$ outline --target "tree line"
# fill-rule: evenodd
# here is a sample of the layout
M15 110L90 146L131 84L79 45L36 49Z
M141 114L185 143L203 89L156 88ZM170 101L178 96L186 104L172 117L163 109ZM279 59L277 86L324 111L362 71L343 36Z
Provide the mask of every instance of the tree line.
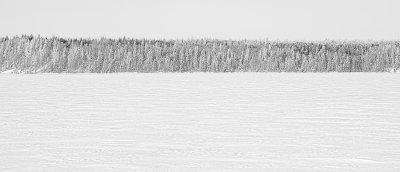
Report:
M206 39L172 40L132 39L125 38L117 39L67 39L56 37L49 38L29 35L0 38L0 71L13 70L29 73L47 72L54 73L83 73L140 72L381 72L400 69L400 41L350 41L288 42L260 40L228 40Z

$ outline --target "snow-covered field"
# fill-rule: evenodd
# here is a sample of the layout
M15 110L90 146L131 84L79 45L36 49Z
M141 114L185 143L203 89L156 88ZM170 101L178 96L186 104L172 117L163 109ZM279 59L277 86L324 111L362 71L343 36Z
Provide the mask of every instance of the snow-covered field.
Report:
M394 171L400 171L400 73L306 73L172 73L140 74L131 74L50 74L22 75L0 74L0 171L68 172L73 171L251 171Z

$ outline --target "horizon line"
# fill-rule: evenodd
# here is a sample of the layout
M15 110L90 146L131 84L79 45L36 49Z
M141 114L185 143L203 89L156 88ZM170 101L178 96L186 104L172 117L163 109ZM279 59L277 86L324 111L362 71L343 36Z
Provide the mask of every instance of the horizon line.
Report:
M132 37L130 36L112 37L103 36L99 37L79 37L65 36L53 35L49 36L45 36L38 34L17 34L15 35L6 35L0 36L1 39L6 38L11 38L28 36L32 36L36 38L40 37L41 38L50 38L73 39L77 39L96 40L107 39L112 40L125 39L148 40L172 41L181 41L200 40L204 40L227 41L250 41L262 42L260 41L269 42L303 42L307 43L322 42L400 42L400 39L333 39L329 38L314 40L287 39L279 39L261 38L257 39L247 38L242 38L238 39L232 38L222 38L202 37L198 37L176 38L158 38L152 37L154 38L146 37Z

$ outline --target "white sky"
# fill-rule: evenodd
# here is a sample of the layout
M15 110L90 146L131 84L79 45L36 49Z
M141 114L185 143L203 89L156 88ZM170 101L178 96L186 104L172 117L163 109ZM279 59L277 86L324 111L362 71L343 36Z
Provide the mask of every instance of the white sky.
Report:
M250 39L309 40L319 40L330 39L351 40L355 39L360 40L400 40L400 0L394 0L248 0L0 0L0 36L11 36L25 34L39 34L43 36L82 37L87 38L109 37L160 38L208 38L231 39Z

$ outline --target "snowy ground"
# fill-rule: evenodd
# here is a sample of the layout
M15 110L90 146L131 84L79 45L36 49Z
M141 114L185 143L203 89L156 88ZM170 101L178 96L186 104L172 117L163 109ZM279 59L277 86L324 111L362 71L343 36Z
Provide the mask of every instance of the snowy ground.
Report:
M322 74L268 73L207 73L167 74L52 74L20 75L0 74L0 171L66 171L257 171L400 171L400 73L326 73Z

